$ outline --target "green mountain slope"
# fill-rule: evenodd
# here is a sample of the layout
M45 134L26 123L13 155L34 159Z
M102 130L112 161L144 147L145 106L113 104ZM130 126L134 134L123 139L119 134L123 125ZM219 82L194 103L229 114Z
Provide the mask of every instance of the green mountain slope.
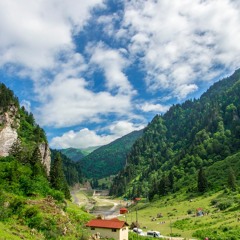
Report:
M59 151L65 155L66 156L73 161L78 161L82 159L85 155L82 151L81 149L72 148L69 148L65 149L60 149Z
M61 152L70 159L75 162L78 161L79 161L84 158L84 157L88 155L98 148L100 147L98 146L94 147L91 147L82 149L72 148L62 149L58 150Z
M61 159L62 157L64 175L65 175L67 182L69 186L73 186L74 184L82 182L82 172L79 164L78 164L67 157L62 151L56 150L51 149L51 158L54 159L58 153L59 155L60 153Z
M157 115L147 127L144 131L143 136L137 140L127 158L128 165L124 168L114 180L111 190L111 194L133 196L148 196L152 199L155 194L161 195L165 195L171 192L177 191L183 188L193 192L197 190L196 180L199 169L203 168L207 169L214 164L236 153L240 150L240 70L237 70L233 75L214 84L207 92L202 95L200 99L189 100L181 104L174 105L162 116ZM239 171L234 171L237 181L239 181ZM221 184L216 181L216 184L208 187L215 188ZM220 174L218 178L224 178ZM207 176L208 179L213 176Z
M135 131L129 134L118 139L107 145L101 147L91 153L80 161L80 165L82 166L82 170L83 174L86 178L94 178L98 179L112 175L117 173L125 166L126 162L126 157L131 148L133 144L142 134L142 130L140 131Z
M90 216L77 207L74 207L66 198L70 199L70 193L64 176L61 156L57 153L52 160L52 166L49 173L50 163L49 150L44 130L37 125L32 114L27 112L24 108L20 108L18 100L14 93L3 84L0 83L0 159L0 239L76 239L83 238L85 234L81 226L85 225ZM64 160L65 165L68 169L72 169L72 165Z

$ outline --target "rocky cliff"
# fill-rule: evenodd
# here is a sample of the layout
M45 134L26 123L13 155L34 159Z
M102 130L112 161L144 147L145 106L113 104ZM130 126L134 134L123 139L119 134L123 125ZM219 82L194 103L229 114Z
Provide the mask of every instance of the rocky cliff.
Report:
M8 156L11 148L13 144L17 141L18 137L18 133L17 131L20 125L20 118L18 112L18 108L14 106L10 106L8 110L4 113L2 109L0 109L0 156ZM39 144L39 148L42 158L42 163L46 168L47 173L49 176L51 159L50 154L50 150L48 144L43 142Z
M16 117L17 115L17 111L16 107L12 106L11 106L8 111L1 114L0 115L0 156L8 156L9 151L13 144L17 139L18 135L17 133L17 129L19 125Z

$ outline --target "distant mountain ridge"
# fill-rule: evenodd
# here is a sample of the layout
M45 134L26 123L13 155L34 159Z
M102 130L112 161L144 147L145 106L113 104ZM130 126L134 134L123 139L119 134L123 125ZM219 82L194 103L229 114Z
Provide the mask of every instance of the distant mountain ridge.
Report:
M58 150L70 159L75 162L79 161L84 158L84 157L88 155L95 150L101 146L96 146L94 147L90 147L81 149L75 148L68 148L64 149L60 149Z
M138 130L140 131L135 131L128 134L116 140L111 143L104 146L100 147L79 161L83 174L87 178L93 178L98 179L112 175L116 174L122 169L123 169L126 163L126 157L135 141L143 134L143 130Z
M226 159L225 165L235 169L240 159L236 159L240 150L240 70L237 70L233 75L214 84L198 99L188 100L181 104L174 105L162 116L156 115L148 126L145 128L143 136L136 141L131 150L127 158L127 164L121 172L115 177L111 190L111 194L118 195L124 195L129 197L140 196L149 196L150 199L157 195L163 195L183 189L188 189L185 191L196 191L197 182L196 181L199 169L204 168L208 174L209 182L208 189L216 189L223 184L228 185L227 179L222 175L215 172L211 166L224 166L219 164ZM240 173L236 169L234 173L238 185L240 182Z

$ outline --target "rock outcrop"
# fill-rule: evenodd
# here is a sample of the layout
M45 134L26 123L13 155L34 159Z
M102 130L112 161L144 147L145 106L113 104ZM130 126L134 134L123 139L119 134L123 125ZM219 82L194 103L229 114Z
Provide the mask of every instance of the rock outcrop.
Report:
M39 148L42 158L42 163L46 168L47 174L48 176L50 172L51 158L51 153L49 147L47 143L41 143L40 145L39 143Z
M19 128L20 122L19 124L18 109L14 106L10 106L9 110L8 111L1 114L0 115L0 156L4 156L4 157L9 155L9 152L13 144L17 141L18 137L17 129ZM49 147L47 143L41 143L39 144L39 148L42 158L42 164L46 167L47 175L49 175L50 171L51 156L50 155L51 153Z
M12 106L9 109L9 111L4 113L0 115L0 156L8 156L10 150L13 144L17 139L18 135L17 133L17 129L19 125L19 123L16 119L17 111L16 107Z

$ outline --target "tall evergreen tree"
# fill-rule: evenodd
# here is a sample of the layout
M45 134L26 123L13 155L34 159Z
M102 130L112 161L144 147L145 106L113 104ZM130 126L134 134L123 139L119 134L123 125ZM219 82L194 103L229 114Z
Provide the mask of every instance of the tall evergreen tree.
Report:
M70 193L63 170L62 161L61 157L59 153L58 152L53 160L53 161L50 172L50 180L51 184L54 189L62 191L65 195L66 198L69 199L71 198Z
M41 161L42 161L41 158L42 158L41 155L38 145L37 145L34 150L32 155L30 159L30 164L33 172L33 176L42 175L46 176L46 172L44 167Z
M231 190L235 191L236 189L236 179L235 174L232 168L233 167L229 167L228 176L228 186Z
M199 172L198 173L198 191L202 193L206 191L208 186L208 182L204 171L203 168L200 168Z

